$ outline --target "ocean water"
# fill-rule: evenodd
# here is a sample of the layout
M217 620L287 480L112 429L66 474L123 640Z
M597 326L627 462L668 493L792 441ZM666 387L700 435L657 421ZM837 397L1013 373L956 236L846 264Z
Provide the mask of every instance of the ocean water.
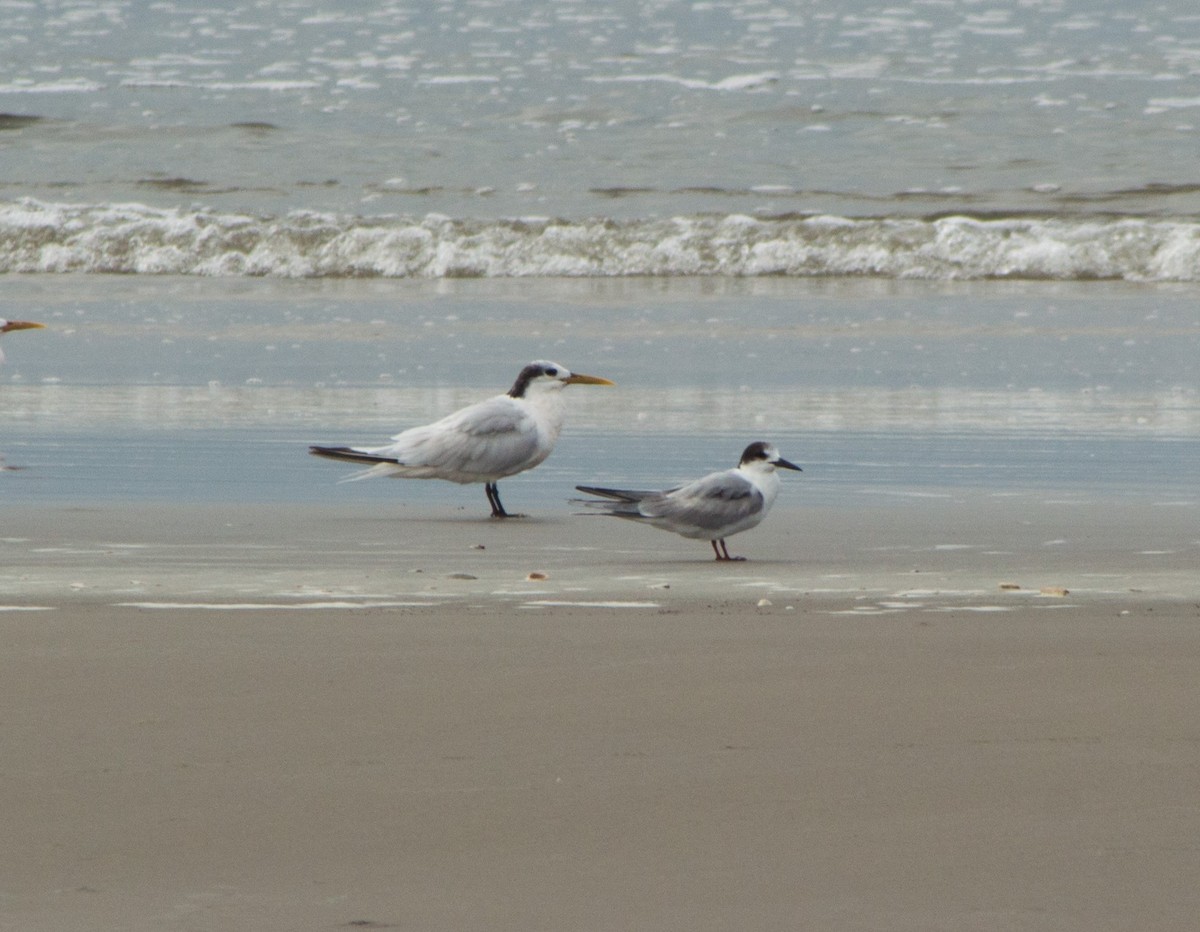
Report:
M909 501L929 495L1126 496L1193 507L1200 498L1200 175L1200 16L1182 0L1135 8L1111 2L745 2L303 2L221 5L80 0L69 4L0 3L0 317L42 319L50 329L8 335L0 385L0 499L73 502L103 499L474 502L477 490L426 483L337 483L339 467L303 455L307 442L372 441L507 387L521 363L542 356L619 381L617 390L577 392L559 452L538 471L508 482L515 507L560 500L575 480L671 482L732 463L749 439L771 438L806 469L792 502Z
M803 3L484 0L422 3L305 1L226 5L124 0L0 5L0 270L294 276L876 275L891 278L1196 280L1200 266L1200 177L1196 170L1200 100L1200 16L1188 0L1131 6L1118 0L1038 0L1013 4L920 0L901 4L861 0Z

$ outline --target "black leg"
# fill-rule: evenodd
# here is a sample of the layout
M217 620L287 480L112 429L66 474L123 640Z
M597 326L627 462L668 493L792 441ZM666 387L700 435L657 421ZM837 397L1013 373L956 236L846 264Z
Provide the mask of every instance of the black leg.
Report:
M725 539L710 540L718 561L744 561L745 557L736 557L729 554Z
M485 490L492 509L491 517L500 519L509 518L522 518L527 516L519 513L510 513L505 510L500 500L497 483L493 482L485 483Z
M490 515L494 518L505 518L510 516L504 509L499 497L497 485L491 482L485 483L485 491L492 510Z

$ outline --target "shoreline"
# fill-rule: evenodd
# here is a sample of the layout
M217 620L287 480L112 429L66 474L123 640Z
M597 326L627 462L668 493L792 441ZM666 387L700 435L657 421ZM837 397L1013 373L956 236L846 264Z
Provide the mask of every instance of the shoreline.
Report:
M778 509L758 529L730 539L749 562L715 565L703 544L607 520L544 517L504 523L422 509L145 506L4 509L0 679L9 819L0 848L0 923L35 932L67 928L316 930L353 927L446 930L818 928L832 930L1020 927L1047 932L1184 928L1197 914L1194 775L1200 763L1200 603L1192 586L1189 523L1145 519L1119 539L1096 534L1130 515L1095 506L1065 525L1054 516L984 528L1004 510L974 509L966 530L956 509ZM1174 556L1141 554L1144 536L1180 547ZM1044 547L1049 524L1067 529L1060 544Z
M478 501L457 507L345 505L179 505L119 503L87 506L7 506L0 513L0 579L8 608L127 603L310 604L315 608L385 607L397 603L530 607L545 602L644 604L673 609L716 600L751 609L764 597L775 607L825 595L852 601L937 599L948 604L1018 606L1022 600L1096 600L1144 601L1200 598L1200 535L1193 506L1093 501L1029 502L927 499L846 509L777 504L762 526L729 539L731 551L747 561L717 564L706 544L604 516L581 516L559 511L501 522L480 516Z

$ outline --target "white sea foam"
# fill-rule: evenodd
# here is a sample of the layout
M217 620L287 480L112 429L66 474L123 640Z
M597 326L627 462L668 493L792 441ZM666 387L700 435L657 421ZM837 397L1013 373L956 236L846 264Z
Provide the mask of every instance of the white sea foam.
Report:
M27 200L0 204L0 272L55 273L94 272L213 276L454 278L672 276L866 276L905 279L952 280L999 279L1173 281L1200 281L1200 223L1190 220L1116 219L980 219L958 216L937 219L757 218L742 215L692 216L642 220L456 219L439 215L362 217L307 211L271 216L126 204L74 205Z
M533 600L532 600L523 604L527 607L607 608L621 609L628 608L658 608L660 603L645 601L620 601L616 600L602 601Z
M43 81L27 80L23 79L0 85L0 94L59 94L94 93L103 89L104 85L98 82L85 79L70 79Z
M222 602L128 602L114 603L119 607L127 607L151 610L209 610L214 611L309 610L356 609L405 607L426 607L429 602L388 600L390 601L338 601L282 602L275 603L259 602L226 603Z
M780 77L776 72L753 73L755 74L733 75L714 82L665 73L629 74L613 76L590 76L586 80L592 83L609 84L629 84L652 83L674 84L692 90L743 91L756 90L773 83Z
M1189 97L1187 98L1160 98L1152 99L1148 102L1148 106L1167 109L1184 109L1200 107L1200 97Z

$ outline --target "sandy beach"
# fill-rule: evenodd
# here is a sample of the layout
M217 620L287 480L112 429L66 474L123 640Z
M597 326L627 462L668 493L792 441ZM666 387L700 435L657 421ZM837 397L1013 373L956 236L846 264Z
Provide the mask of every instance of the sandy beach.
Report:
M57 323L9 354L0 481L0 689L6 822L0 837L0 928L32 932L370 928L601 932L801 928L837 932L1191 930L1199 913L1200 607L1194 302L1186 291L1082 285L741 282L287 283L108 277L5 283L24 316ZM440 484L337 483L345 472L306 455L306 444L376 439L502 389L512 374L494 361L550 355L618 382L614 390L576 393L560 447L543 467L504 483L504 504L529 519L489 521L481 489ZM729 465L748 440L762 438L799 464L764 525L728 542L747 562L716 566L707 544L572 511L573 485L667 483Z
M503 523L417 509L137 506L5 509L1 551L6 828L0 847L0 926L15 929L472 929L1185 930L1200 910L1195 777L1200 760L1200 598L1189 509L1134 520L1135 508L1042 509L1006 523L1002 505L969 512L935 503L917 508L780 510L761 528L730 541L747 563L715 566L705 546L610 520L552 516Z
M1199 44L1194 0L1145 4L371 3L75 3L4 3L0 39L0 317L45 325L3 335L0 398L0 932L789 932L1192 932L1200 926L1200 191L1195 183ZM550 460L501 484L513 522L488 520L483 490L444 483L343 482L354 467L308 456L310 445L367 446L507 390L534 359L614 383L569 389L566 425ZM573 511L577 485L665 489L734 465L753 441L770 441L794 464L764 525L728 542L746 562L715 564L708 544Z

